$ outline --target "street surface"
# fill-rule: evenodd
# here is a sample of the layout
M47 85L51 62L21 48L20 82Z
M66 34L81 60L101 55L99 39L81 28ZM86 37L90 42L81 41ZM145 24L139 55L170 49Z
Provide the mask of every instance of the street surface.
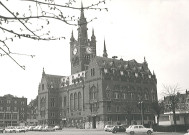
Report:
M114 134L110 132L106 132L102 130L90 129L63 129L63 130L52 132L43 132L33 131L29 131L25 133L3 133L3 135L128 135L130 134L122 133L118 133ZM184 133L167 132L166 132L155 132L151 135L184 135Z

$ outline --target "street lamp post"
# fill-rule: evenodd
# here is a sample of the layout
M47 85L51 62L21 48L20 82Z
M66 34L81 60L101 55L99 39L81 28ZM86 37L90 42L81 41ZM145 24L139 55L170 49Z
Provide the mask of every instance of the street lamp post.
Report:
M139 104L140 104L141 114L141 124L143 125L144 124L143 113L143 104L142 106L143 102L144 101L140 101Z

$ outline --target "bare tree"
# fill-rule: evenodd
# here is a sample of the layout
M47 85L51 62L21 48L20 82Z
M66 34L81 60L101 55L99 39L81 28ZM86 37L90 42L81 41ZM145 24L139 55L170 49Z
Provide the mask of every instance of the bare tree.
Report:
M33 58L35 55L22 54L17 52L13 52L7 42L12 41L16 39L20 39L25 38L35 40L56 40L65 39L65 36L57 37L56 36L51 34L51 29L49 29L48 25L52 24L52 25L57 23L50 23L53 21L60 21L68 25L74 25L72 26L83 25L77 23L78 17L74 16L76 15L71 15L70 12L65 11L66 9L73 10L99 10L97 11L106 10L107 12L107 8L100 7L100 5L106 4L106 0L97 1L88 6L83 6L77 7L73 5L76 3L76 0L68 0L68 1L64 3L60 0L8 0L4 1L0 1L0 35L2 35L0 38L0 56L4 56L6 55L10 57L14 62L22 68L25 69L25 66L21 66L13 57L12 55L16 54L17 55L23 55L30 56ZM21 9L11 8L12 7L10 6L15 4L20 5ZM86 22L88 23L92 21L97 18L95 17L91 18L92 19Z
M164 105L163 101L159 100L161 101L158 101L152 102L152 107L155 112L157 115L157 123L159 126L159 120L160 114L162 114L164 110Z
M173 116L174 125L176 126L176 115L175 111L179 101L177 94L181 91L178 85L178 84L173 86L167 85L163 85L164 89L162 94L166 97L165 98L164 101L166 98L169 102L169 108L171 112L172 110ZM176 127L175 128L176 130Z

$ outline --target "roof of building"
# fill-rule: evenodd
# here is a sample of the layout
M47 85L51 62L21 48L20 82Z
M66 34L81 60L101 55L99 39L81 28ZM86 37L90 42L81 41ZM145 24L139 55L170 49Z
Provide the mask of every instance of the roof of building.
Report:
M47 85L52 87L55 88L59 88L60 82L61 82L61 78L65 76L54 75L48 74L43 75L45 76L47 83Z
M104 57L96 56L94 60L96 60L97 64L100 68L114 68L120 70L129 70L137 72L145 72L151 74L151 73L147 65L147 62L145 61L142 63L138 63L136 60L132 59L134 60L124 61L123 59L117 60L119 59L108 58Z

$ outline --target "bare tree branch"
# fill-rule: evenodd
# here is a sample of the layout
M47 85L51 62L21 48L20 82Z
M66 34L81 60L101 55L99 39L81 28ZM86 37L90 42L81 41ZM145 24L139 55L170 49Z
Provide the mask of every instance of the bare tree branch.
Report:
M89 6L84 7L80 7L80 8L72 6L77 1L75 0L70 0L66 3L62 5L58 4L56 4L54 0L48 0L48 2L45 1L45 2L37 0L19 0L21 1L25 1L27 7L29 3L29 8L23 13L16 11L16 12L9 8L8 7L5 2L0 1L0 6L1 6L11 15L9 16L5 15L7 14L1 14L0 12L0 29L3 34L5 37L1 37L0 42L0 50L2 50L2 54L0 51L0 56L4 56L6 55L10 57L13 61L23 69L25 69L25 66L21 66L11 55L20 55L29 56L32 58L36 55L23 54L25 53L12 52L6 42L9 40L13 42L15 38L16 39L20 39L25 38L35 40L43 40L47 41L52 40L56 40L65 39L65 37L64 36L58 37L51 35L51 30L49 30L45 29L47 25L51 24L51 20L56 20L64 23L68 25L74 25L72 26L83 25L77 23L78 19L73 15L74 16L68 15L66 16L64 12L63 8L75 10L80 10L84 9L89 10L100 10L98 11L104 10L108 11L108 9L107 8L103 8L97 7L101 4L105 4L106 0L99 1L94 4L92 4ZM30 27L34 24L33 20L41 21L34 27ZM97 17L95 17L92 19L84 23L89 23L93 21ZM36 8L36 13L34 16L34 12ZM12 1L6 0L10 3ZM42 26L38 26L39 23ZM16 26L17 27L12 27L12 26ZM31 4L33 3L34 5Z

